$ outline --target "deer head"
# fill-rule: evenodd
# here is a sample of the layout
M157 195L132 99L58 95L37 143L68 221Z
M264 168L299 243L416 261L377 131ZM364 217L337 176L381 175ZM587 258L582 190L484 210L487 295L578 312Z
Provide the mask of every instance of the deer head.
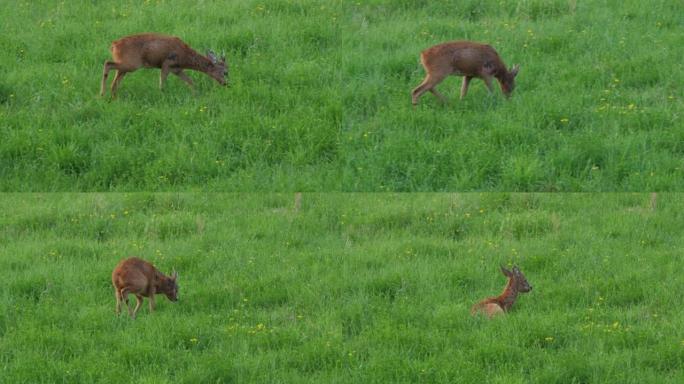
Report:
M506 97L509 97L513 91L515 87L515 78L519 71L519 64L515 64L509 71L507 71L501 79L501 85L502 91Z
M170 277L165 278L162 282L161 290L160 291L165 294L170 301L174 302L178 300L178 290L179 288L177 283L178 277L178 273L174 270Z
M222 85L226 85L226 81L225 79L228 75L228 66L226 62L225 54L223 54L219 61L216 55L211 49L207 53L207 59L209 59L211 63L206 69L206 73L213 78Z
M501 265L501 270L504 275L510 279L511 286L515 291L524 293L532 291L532 286L529 284L524 275L517 266L513 267L512 271L505 268Z

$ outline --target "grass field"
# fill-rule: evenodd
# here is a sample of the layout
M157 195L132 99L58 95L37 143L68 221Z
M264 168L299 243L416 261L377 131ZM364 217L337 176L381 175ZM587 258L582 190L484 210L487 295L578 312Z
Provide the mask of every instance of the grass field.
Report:
M301 0L237 1L8 1L0 2L0 137L0 191L469 191L668 191L684 189L684 125L682 121L684 72L681 68L684 4L677 0L602 0L440 1L436 0L308 1ZM206 76L193 72L199 91L194 97L180 80L172 76L163 92L158 91L158 70L139 71L125 78L117 101L97 97L102 68L112 39L146 30L178 35L199 50L226 50L230 64L230 88L221 88ZM438 88L452 100L445 108L427 94L414 111L408 94L425 76L418 59L421 49L455 38L491 42L508 65L521 64L518 87L509 101L498 92L491 98L478 80L464 102L456 100L460 79L450 78Z
M684 199L679 195L660 194L654 203L649 194L304 194L300 211L294 211L292 194L133 194L4 194L0 200L0 270L0 381L10 383L100 382L179 383L301 383L681 383L684 379L684 312L681 250L684 246ZM144 306L136 320L115 316L110 274L118 260L132 253L147 258L168 273L173 267L180 272L180 301L174 304L160 296L153 315ZM520 297L510 314L492 321L469 316L469 307L481 298L499 293L505 282L497 266L519 264L535 290Z

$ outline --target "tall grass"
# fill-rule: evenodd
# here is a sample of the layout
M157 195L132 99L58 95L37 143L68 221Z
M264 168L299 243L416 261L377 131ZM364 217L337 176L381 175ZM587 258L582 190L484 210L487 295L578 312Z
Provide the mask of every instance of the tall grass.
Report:
M0 200L0 280L0 366L2 382L217 382L357 382L644 383L680 383L684 377L684 334L681 265L684 202L679 195L658 194L655 205L647 194L304 194L299 212L293 208L292 194L6 194ZM179 270L180 300L174 304L161 297L153 314L144 306L136 320L114 316L114 297L109 275L119 259L133 253L152 261L163 271ZM499 265L519 264L535 290L521 297L507 316L490 321L469 316L469 306L484 297L497 294L506 282L498 270Z
M0 43L0 191L61 191L202 190L225 191L433 191L437 190L602 191L677 190L684 187L682 110L681 29L684 25L682 2L670 0L642 1L375 1L154 1L95 2L11 1L0 4L2 31ZM193 74L200 92L194 97L183 83L173 76L162 93L157 88L158 71L139 71L125 78L117 101L97 97L103 61L107 59L109 42L125 34L154 30L179 36L198 49L226 49L231 67L230 88L221 88L205 75ZM508 64L521 63L518 87L510 100L488 95L479 81L465 100L457 101L458 79L448 79L439 87L452 101L442 107L428 94L414 110L408 94L425 76L417 58L421 49L453 38L491 42Z

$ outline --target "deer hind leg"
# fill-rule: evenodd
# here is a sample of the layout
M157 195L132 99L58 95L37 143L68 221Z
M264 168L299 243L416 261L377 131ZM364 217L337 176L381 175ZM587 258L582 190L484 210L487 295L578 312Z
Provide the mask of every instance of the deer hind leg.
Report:
M488 318L492 318L493 317L504 313L502 307L495 303L489 303L484 306L484 311Z
M117 69L118 64L115 62L108 60L104 62L103 73L101 83L101 87L100 96L104 96L105 93L106 83L109 73L112 69Z
M136 305L131 315L132 318L135 319L137 313L142 304L142 300L143 300L142 296L138 294L136 294Z
M111 90L112 98L115 98L117 89L120 83L123 78L127 73L127 72L120 69L117 69L117 73L113 81L111 86Z
M128 288L126 287L125 287L120 290L119 294L121 299L125 304L129 314L131 316L133 315L130 307L128 297L129 293L130 293Z
M121 304L122 300L121 293L118 288L115 288L116 306L116 315L119 315L121 310Z
M412 103L414 106L418 104L418 99L427 91L429 91L444 103L447 99L433 88L443 80L445 76L437 76L430 74L428 74L421 84L415 88L412 92Z
M440 100L441 103L446 104L448 101L445 96L444 96L435 89L434 88L430 88L429 91Z

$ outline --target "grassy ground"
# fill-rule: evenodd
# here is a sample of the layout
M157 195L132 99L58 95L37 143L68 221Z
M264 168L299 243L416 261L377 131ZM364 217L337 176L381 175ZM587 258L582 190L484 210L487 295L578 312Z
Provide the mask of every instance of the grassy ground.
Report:
M677 190L684 188L683 73L681 69L684 6L677 0L637 1L528 0L515 2L491 1L306 1L302 0L238 1L182 1L66 2L17 0L0 2L0 136L0 190L9 191L260 190L361 191L513 190L518 191L616 191ZM140 71L125 78L117 101L97 97L101 72L111 40L144 30L176 34L198 49L226 50L231 65L230 88L221 88L204 75L193 74L200 92L194 97L180 80L172 77L163 93L157 89L158 71ZM428 94L414 111L408 94L425 76L417 58L422 48L454 38L491 42L509 65L522 64L514 98L490 97L478 80L465 101L457 101L459 79L450 78L439 87L452 101L443 108Z
M10 383L69 382L185 382L482 383L681 383L684 378L684 321L681 273L684 223L682 195L660 194L654 202L648 194L361 194L350 195L304 194L299 212L293 209L293 195L137 193L133 194L91 194L3 195L0 204L0 281L0 378ZM147 258L168 273L173 267L180 272L180 301L174 304L160 296L153 315L144 307L137 320L115 316L110 274L119 259L132 253ZM469 307L481 298L499 293L505 281L498 271L498 265L519 264L535 290L521 297L507 316L490 321L469 316Z

